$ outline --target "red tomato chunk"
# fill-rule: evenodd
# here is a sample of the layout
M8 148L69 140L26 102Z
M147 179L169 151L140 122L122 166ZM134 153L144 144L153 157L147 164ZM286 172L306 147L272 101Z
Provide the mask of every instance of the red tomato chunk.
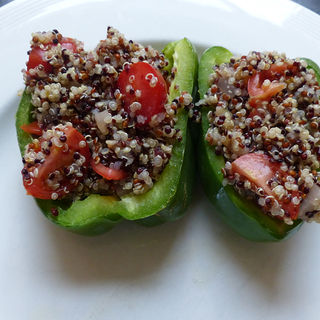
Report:
M165 111L164 106L167 99L167 88L166 83L160 72L148 63L144 62L139 62L126 66L120 74L118 80L118 87L124 96L125 109L128 113L133 112L137 117L138 124L143 125L148 124L153 116Z
M108 180L120 180L124 179L127 175L125 171L121 169L117 169L108 167L100 163L96 164L94 160L92 159L90 163L93 170L98 174L104 178Z
M88 167L90 156L90 150L82 134L72 127L66 127L62 130L56 128L54 131L60 133L59 138L55 135L49 140L45 139L43 135L28 146L27 155L29 150L32 153L40 153L45 154L45 158L40 160L36 158L34 161L26 161L24 168L22 171L23 178L23 182L28 194L41 199L51 199L55 200L64 196L74 189L82 178L84 172ZM73 174L69 166L82 158L82 163L79 167L79 172ZM29 158L26 155L24 159Z
M253 183L258 187L262 188L264 192L267 196L274 196L277 200L282 208L284 210L289 213L290 216L293 220L297 218L299 210L299 205L295 205L292 201L287 201L287 197L280 197L273 191L268 182L274 177L275 177L277 173L283 182L289 174L281 169L281 164L276 162L270 162L271 158L267 155L255 153L250 153L241 156L235 160L232 164L232 171L239 174L243 178L248 180ZM290 199L291 199L299 195L299 191L290 191L289 194Z
M31 123L22 125L21 128L24 132L31 134L40 136L41 134L42 136L42 130L39 126L38 122L36 121L32 122Z
M39 47L35 47L30 51L29 55L29 59L27 63L27 72L31 69L42 66L44 70L47 74L52 73L53 69L52 65L48 61L46 56L47 48L43 49ZM71 38L63 38L60 43L62 48L65 49L69 50L73 52L77 52L77 46L75 42L76 41ZM56 46L59 42L55 43L51 43L50 45L52 46Z

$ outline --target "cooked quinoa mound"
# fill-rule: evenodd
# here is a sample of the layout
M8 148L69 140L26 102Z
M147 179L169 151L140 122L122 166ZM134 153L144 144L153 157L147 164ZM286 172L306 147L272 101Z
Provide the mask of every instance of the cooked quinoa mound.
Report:
M206 135L206 140L214 147L216 155L222 155L226 161L223 171L225 177L224 184L231 184L244 196L255 200L258 205L268 214L281 218L288 224L294 223L287 212L282 209L277 199L297 205L303 206L303 202L313 187L320 183L320 176L318 172L320 157L320 106L319 101L320 89L313 70L307 68L307 63L301 59L288 59L285 55L274 52L251 52L246 56L239 58L232 58L230 62L214 67L214 71L210 78L211 85L200 105L210 106L210 110L207 115L210 125ZM232 172L232 162L242 155L253 152L266 154L271 157L271 161L281 163L281 170L288 174L285 180L276 175L268 183L275 196L266 195L262 190L249 181ZM268 78L261 84L267 88L274 83L282 84L281 90L270 98L253 101L248 92L248 80L259 72L266 71L272 68L282 70L285 65L285 71L274 73L271 82ZM299 217L308 221L315 220L320 221L319 215L320 203L317 195L308 211L299 213ZM292 191L298 191L296 196L292 197Z
M73 41L76 50L61 46L62 36L56 29L50 32L32 34L31 48L46 48L45 57L52 67L50 74L40 66L23 72L27 92L31 94L31 102L34 107L32 116L38 123L43 132L41 139L35 139L27 146L23 160L28 169L22 171L24 178L29 178L32 184L32 178L37 176L39 164L44 162L47 154L50 153L49 147L53 144L60 147L64 146L65 138L61 129L70 126L79 131L86 140L82 142L89 146L92 159L110 168L123 169L127 174L124 179L116 181L104 179L90 168L84 171L81 167L86 159L77 152L74 157L74 162L63 170L57 170L49 175L47 183L52 187L52 199L58 199L58 194L54 191L59 188L61 181L67 176L70 184L74 183L76 187L69 196L75 199L82 198L92 193L120 195L128 193L141 194L149 190L158 179L171 157L174 144L181 140L180 132L175 127L178 109L187 106L192 106L192 97L187 93L182 93L180 97L165 105L165 111L153 117L147 126L139 126L144 120L134 114L142 106L134 102L130 107L130 112L125 111L123 97L116 85L119 74L128 64L143 61L147 62L161 72L169 87L175 73L164 70L168 63L163 54L149 46L145 47L126 38L114 28L108 27L106 39L101 41L93 51L85 51L81 42ZM137 89L134 93L138 98L141 93Z

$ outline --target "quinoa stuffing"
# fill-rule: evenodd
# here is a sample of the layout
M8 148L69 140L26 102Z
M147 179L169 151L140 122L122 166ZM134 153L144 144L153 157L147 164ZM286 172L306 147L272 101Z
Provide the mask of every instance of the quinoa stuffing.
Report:
M210 125L205 137L209 144L213 146L216 154L224 157L226 166L222 169L224 177L223 185L232 185L242 196L254 200L265 213L283 220L287 224L291 224L297 219L320 222L320 176L319 172L320 150L320 105L319 101L320 89L313 70L307 68L307 63L302 59L290 59L276 52L251 52L246 56L234 57L228 62L214 67L210 79L210 88L199 105L209 107L208 118Z
M192 96L185 92L171 102L168 101L168 89L176 71L167 71L168 62L162 54L150 46L145 47L126 38L114 28L108 27L106 39L101 41L93 51L86 51L80 41L64 37L57 30L32 34L31 46L27 68L23 73L27 93L31 94L31 102L34 107L31 124L21 127L25 131L33 134L34 140L26 146L23 158L24 167L22 171L24 184L28 192L38 198L55 200L67 197L73 200L82 199L93 193L121 196L128 193L141 194L149 190L159 178L170 159L174 145L182 139L179 129L175 128L178 110L185 107L192 108ZM141 84L147 81L147 85Z

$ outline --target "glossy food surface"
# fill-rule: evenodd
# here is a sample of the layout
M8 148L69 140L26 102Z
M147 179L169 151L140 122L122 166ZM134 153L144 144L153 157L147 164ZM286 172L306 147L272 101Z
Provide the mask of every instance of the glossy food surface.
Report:
M232 186L222 187L223 176L221 170L224 166L224 160L222 156L219 156L214 153L214 148L210 146L204 138L209 126L207 115L209 108L204 108L202 112L201 135L201 140L199 145L200 165L205 192L216 208L218 212L225 222L231 226L234 230L247 239L255 241L277 241L286 238L299 228L301 223L299 220L290 226L279 220L271 217L262 212L260 208L251 201L246 200L235 191ZM213 66L229 61L232 55L227 49L220 47L212 47L205 52L200 60L199 71L199 87L200 97L202 98L208 88L208 82L205 81L208 77Z
M121 1L19 0L0 8L0 35L1 45L2 71L6 76L0 87L1 98L0 109L1 135L6 138L1 140L1 149L6 155L0 157L1 169L0 193L2 209L2 225L0 249L2 259L0 280L2 288L1 318L16 320L58 320L71 319L90 320L121 319L125 320L144 319L192 320L196 319L247 320L268 319L317 320L319 315L318 305L312 297L317 297L320 290L320 284L314 276L320 265L320 251L315 249L320 240L319 225L308 224L287 241L276 243L254 243L240 237L216 215L200 184L195 185L194 199L185 216L178 221L164 224L156 228L144 228L134 223L124 222L100 237L83 237L66 231L47 221L31 197L25 196L18 168L22 166L16 139L14 116L19 100L17 93L22 88L21 71L25 64L31 31L56 28L68 36L84 40L88 49L94 47L99 39L104 38L107 25L113 25L130 38L160 49L170 42L188 36L200 54L212 45L223 46L238 54L245 53L254 48L258 50L277 50L293 57L308 57L319 63L320 49L320 18L289 1L179 1Z
M160 222L164 222L169 211L169 220L174 220L182 215L190 201L191 194L193 170L186 170L183 174L190 177L181 176L182 166L190 167L192 162L191 149L186 145L191 143L187 128L188 122L188 116L186 111L181 109L178 115L178 120L176 125L181 131L183 139L174 145L172 157L162 173L160 178L150 191L141 195L127 194L118 199L112 196L103 196L96 194L90 195L85 199L71 203L67 200L58 201L37 199L38 204L46 216L55 223L75 232L92 235L106 231L113 227L115 221L119 221L123 218L130 220L139 220L157 214L161 216ZM171 52L173 66L178 70L171 86L178 89L171 90L169 98L171 102L179 93L184 91L192 93L195 75L197 71L197 57L191 44L186 38L168 46L175 49ZM22 149L29 138L21 128L22 124L28 123L29 115L25 110L29 111L31 107L28 103L30 99L30 95L24 94L20 103L16 118L16 125L19 144ZM52 208L58 210L58 214L52 215ZM184 153L187 148L188 154ZM120 82L124 80L120 77Z

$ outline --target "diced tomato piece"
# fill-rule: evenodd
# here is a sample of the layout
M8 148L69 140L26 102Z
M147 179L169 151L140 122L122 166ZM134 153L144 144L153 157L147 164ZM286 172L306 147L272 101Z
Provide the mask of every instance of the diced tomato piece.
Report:
M23 131L27 133L36 135L41 136L42 134L42 130L39 126L38 122L36 121L32 122L28 124L25 124L20 127Z
M71 191L76 187L77 178L73 177L75 183L71 183L70 179L66 175L64 169L70 165L75 161L75 154L76 152L85 157L85 163L82 165L85 170L88 166L89 160L91 156L89 148L82 134L72 127L66 127L63 131L66 138L65 142L69 148L59 147L54 144L49 148L50 153L45 157L45 161L29 168L27 163L22 171L23 177L23 182L28 194L41 199L51 199L53 192L57 194L59 199ZM51 188L48 184L48 179L50 174L55 172L57 170L61 176L61 180L59 182L59 187L55 189ZM39 139L39 145L45 140L42 136ZM40 151L40 146L36 147L36 151ZM33 148L33 144L28 146Z
M135 116L141 116L138 121L138 125L143 125L148 124L153 116L165 111L164 105L165 105L167 98L167 88L165 80L159 71L148 63L144 62L137 62L125 67L123 71L120 74L118 80L118 87L124 96L125 110L130 113L130 106L133 102L137 102L141 104L141 108L135 111Z
M35 47L37 48L33 48L29 54L29 59L27 63L27 70L33 69L41 65L43 66L45 72L49 74L50 73L52 72L52 67L49 62L45 59L45 52L47 52L39 47Z
M286 84L279 82L280 77L288 70L292 72L296 72L298 68L294 65L289 65L285 62L280 65L276 64L272 64L268 70L258 71L252 76L249 78L247 86L248 91L250 98L249 102L251 106L256 106L258 101L268 101L274 96L278 93L282 91L286 86ZM263 82L267 79L271 82L269 86L263 86Z
M127 175L125 171L121 169L116 169L108 167L100 163L96 164L94 160L92 158L90 163L93 170L98 174L104 178L108 180L120 180L124 179Z
M265 87L263 86L261 82L262 82L263 78L261 80L261 75L260 73L256 73L256 75L248 79L248 92L250 96L251 97L257 99L263 100L267 100L271 98L271 97L275 95L283 89L284 89L286 85L284 83L272 82L269 86Z
M290 69L290 68L286 62L284 62L280 65L276 64L272 64L270 67L270 69L265 72L269 73L269 78L272 79L277 75L275 74L283 74L286 70Z
M293 220L297 218L299 210L299 205L294 205L291 200L288 204L283 199L279 199L273 192L271 188L268 184L268 181L277 174L278 172L281 178L285 178L289 175L285 171L281 170L281 163L275 163L270 161L271 158L267 155L255 153L250 153L241 156L235 160L232 164L232 171L239 174L242 177L248 180L253 183L258 187L263 189L265 194L276 198L283 209L288 212ZM290 193L292 198L299 195L298 191L291 191Z
M268 101L274 96L278 93L282 91L286 86L286 84L285 83L275 82L271 82L269 86L263 86L263 82L268 78L265 78L261 72L257 72L254 76L250 77L248 81L248 91L250 98L250 105L255 106L258 100L263 101Z
M68 37L64 37L61 41L60 43L62 48L65 49L66 49L72 52L77 52L78 50L77 45L74 39Z
M250 153L241 156L232 162L232 171L238 173L243 177L255 183L259 187L260 187L268 194L272 193L270 188L266 182L271 179L274 175L278 168L277 164L269 162L269 157L266 155L254 153Z
M29 55L29 59L27 63L27 71L28 71L37 67L41 64L43 66L44 70L47 74L51 73L53 69L51 64L46 60L45 56L46 50L39 47L35 47L30 51ZM77 46L75 40L71 38L63 38L60 43L63 49L67 49L73 52L77 52ZM51 43L50 45L52 46L56 46L58 44Z

